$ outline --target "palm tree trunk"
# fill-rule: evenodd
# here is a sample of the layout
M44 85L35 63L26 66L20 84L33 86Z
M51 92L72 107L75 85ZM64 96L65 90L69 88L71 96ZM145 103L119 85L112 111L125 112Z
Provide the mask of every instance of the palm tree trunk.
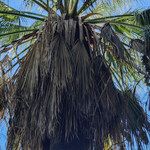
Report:
M84 139L79 138L81 139L77 139L77 138L72 140L71 142L63 141L54 145L53 147L50 147L51 144L49 139L48 138L44 138L46 139L43 141L43 150L88 150L89 146L89 140L87 139L82 138Z

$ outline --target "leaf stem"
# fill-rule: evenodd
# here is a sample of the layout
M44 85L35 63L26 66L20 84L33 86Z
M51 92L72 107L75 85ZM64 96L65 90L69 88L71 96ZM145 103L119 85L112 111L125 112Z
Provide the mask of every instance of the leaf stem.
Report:
M0 37L5 36L6 36L19 33L28 32L35 31L35 29L31 29L27 30L23 30L11 32L2 34L0 34Z
M18 11L0 11L0 14L5 14L12 15L25 17L37 20L43 21L46 19L38 17L30 15L25 14L22 12L18 12L20 11L16 12Z

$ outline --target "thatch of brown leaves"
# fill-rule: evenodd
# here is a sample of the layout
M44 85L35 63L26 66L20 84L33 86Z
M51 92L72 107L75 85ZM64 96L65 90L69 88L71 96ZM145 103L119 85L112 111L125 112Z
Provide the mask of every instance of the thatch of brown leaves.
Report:
M103 44L99 44L99 40L95 32L89 24L82 23L80 19L74 20L72 19L58 18L54 20L50 17L46 23L42 33L36 42L31 48L29 52L23 61L19 74L16 91L14 95L15 103L16 101L14 116L9 131L8 149L13 150L11 149L21 147L26 150L30 149L39 150L44 149L57 150L72 150L76 149L87 150L97 149L95 150L103 149L104 142L109 136L114 142L121 142L125 139L132 145L134 142L132 136L136 138L139 148L142 143L148 144L148 139L147 134L150 128L148 119L142 108L135 97L129 89L122 92L117 89L113 82L109 67L106 63L103 54L105 47ZM109 24L104 26L101 32L101 41L111 42L113 51L120 59L124 59L124 47L119 40L119 39ZM118 54L118 49L120 50Z

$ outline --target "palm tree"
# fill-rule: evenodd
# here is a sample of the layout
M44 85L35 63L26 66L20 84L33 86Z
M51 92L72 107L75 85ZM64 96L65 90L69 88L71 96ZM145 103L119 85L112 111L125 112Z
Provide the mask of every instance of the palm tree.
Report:
M111 149L117 143L118 147L125 149L127 142L133 148L135 142L140 150L144 144L147 145L149 141L148 137L150 129L150 125L147 114L144 111L136 95L136 88L143 79L149 86L149 70L150 54L147 48L149 48L149 39L147 33L149 10L143 13L129 12L120 15L111 15L125 1L117 0L115 3L108 0L87 0L83 1L75 0L26 0L25 3L32 8L39 6L44 12L35 13L31 11L19 11L9 6L5 2L0 1L0 34L1 44L0 53L2 57L1 62L1 88L0 93L1 97L0 102L0 110L8 110L10 114L7 149L44 150L94 150ZM22 21L26 19L31 19L35 22L30 26L26 26ZM146 36L142 36L143 30L144 32Z

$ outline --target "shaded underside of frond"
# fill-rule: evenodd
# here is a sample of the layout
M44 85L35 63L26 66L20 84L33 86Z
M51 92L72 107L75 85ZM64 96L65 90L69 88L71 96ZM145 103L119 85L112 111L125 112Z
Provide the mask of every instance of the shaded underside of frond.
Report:
M101 35L100 38L91 25L86 23L82 23L80 19L76 20L70 19L66 20L60 17L56 21L52 21L51 18L47 21L42 33L38 37L36 43L32 45L31 49L24 59L18 75L16 90L14 96L15 100L15 110L13 120L10 126L9 131L8 149L16 148L20 146L24 149L43 149L45 142L47 147L52 150L58 149L73 150L74 148L84 150L96 148L97 149L102 149L105 141L110 137L114 143L126 140L131 144L134 143L132 136L134 136L140 148L141 147L140 143L148 144L147 134L150 128L148 119L142 108L135 97L129 89L121 91L115 87L111 73L111 65L108 64L105 57L105 52L109 50L112 57L116 57L120 61L125 61L125 52L126 50L124 46L109 24L106 24L101 31Z
M147 9L136 15L136 19L138 23L142 26L143 26L144 36L144 54L142 60L145 67L146 71L148 74L146 77L146 82L149 87L150 83L150 33L149 35L150 31L150 9Z

